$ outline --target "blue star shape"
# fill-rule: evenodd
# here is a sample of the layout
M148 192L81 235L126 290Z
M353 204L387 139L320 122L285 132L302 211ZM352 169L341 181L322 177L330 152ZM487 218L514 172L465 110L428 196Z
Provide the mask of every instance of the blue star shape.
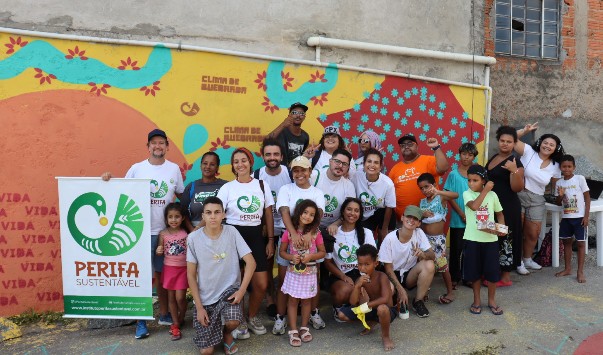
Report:
M442 127L438 128L436 132L438 134L436 135L442 136L442 135L444 132L442 128L440 128Z
M332 126L338 128L340 127L340 123L338 122L334 122L333 121Z
M432 94L432 95L429 96L429 101L433 103L434 102L436 101L436 96Z
M458 164L457 163L453 163L452 166L452 170L458 169Z
M454 157L455 161L459 161L460 159L460 154L456 153Z
M427 99L427 95L423 94L420 95L420 100L423 101L425 101Z
M386 136L385 133L381 133L379 136L381 141L382 141L386 140Z
M410 117L414 114L413 113L412 109L407 109L406 112L406 116L408 117Z
M450 150L449 149L446 153L446 157L449 158L451 158L452 157L454 153Z
M415 87L412 88L412 93L413 95L417 95L419 92L419 90Z
M449 139L448 136L443 136L441 139L444 144L448 143Z
M468 142L468 138L466 137L462 137L461 142L462 143L467 143Z
M400 122L401 122L401 125L406 126L408 124L408 120L405 116L404 118L402 118Z
M448 134L450 137L454 138L456 135L456 131L453 129L451 129Z
M396 89L392 89L391 94L392 97L397 97L398 95L398 90Z
M347 138L343 138L345 144L348 145L349 145L349 139Z
M379 108L375 105L372 105L370 109L372 113L377 113L378 109Z
M382 125L382 121L380 119L376 119L374 122L375 127L380 127Z
M353 109L356 113L357 112L361 109L361 105L357 103L355 105L354 103Z
M474 133L473 131L473 139L477 140L478 139L480 135L479 132L475 131Z
M433 117L435 114L435 110L432 108L431 107L428 111L428 115L431 117Z
M445 102L440 102L439 107L441 110L447 109L446 108L447 106Z
M389 103L389 99L387 97L383 97L381 101L383 105L388 105Z
M369 118L367 114L363 114L361 117L361 121L365 123L369 120Z
M440 111L438 111L436 115L436 116L439 120L443 119L444 116L442 112Z
M350 126L349 122L344 122L346 123L343 123L342 127L344 131L349 131L350 127Z
M400 97L400 98L397 99L397 104L399 105L403 105L405 101L404 99Z
M367 99L370 97L370 92L366 91L363 92L363 96L366 100Z
M380 109L379 112L381 115L382 116L388 115L387 114L387 109L385 107L381 107L381 111Z
M420 90L421 94L423 95L427 94L427 89L426 87L422 87Z
M458 123L458 119L456 117L452 117L451 119L451 123L452 125L456 125Z
M404 94L404 97L408 99L409 98L411 97L411 92L408 90L406 90Z
M377 93L375 93L372 95L372 98L374 101L378 101L380 97L381 96Z
M327 115L323 113L319 115L319 118L321 122L325 122L327 118Z
M386 124L383 126L383 130L386 132L389 132L391 128L390 124L388 124L390 123Z
M424 124L423 126L423 130L426 132L428 132L430 129L430 125L428 124Z
M465 119L468 119L470 117L468 112L463 112L462 116L464 120Z
M349 120L351 116L351 113L347 111L345 112L344 112L343 116L345 120Z
M398 161L399 157L399 154L398 153L394 153L393 155L392 153L392 158L394 161Z
M421 141L425 141L427 137L426 136L424 133L421 133L419 136L419 140Z
M352 138L352 142L355 144L357 144L359 141L359 137L357 136L353 136Z
M396 111L396 112L393 113L393 118L397 120L400 118L400 113Z
M422 112L424 112L426 109L426 105L423 103L422 102L419 106L419 110Z
M381 83L375 83L374 87L376 91L377 90L380 90L382 87Z
M395 137L397 137L397 138L401 136L402 133L400 129L396 129L394 132Z
M463 129L464 128L466 127L466 123L465 121L461 121L459 125L459 127Z
M357 127L357 131L359 132L363 132L365 129L365 128L363 124L359 124Z
M418 120L414 122L414 127L416 128L420 128L422 124L419 120Z
M392 144L389 144L386 149L387 149L387 151L391 153L393 151L394 147Z

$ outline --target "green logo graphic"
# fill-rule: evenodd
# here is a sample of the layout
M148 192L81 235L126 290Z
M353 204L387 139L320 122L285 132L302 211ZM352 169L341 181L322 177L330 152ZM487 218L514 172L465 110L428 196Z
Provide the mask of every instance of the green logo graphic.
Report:
M332 212L336 210L338 206L338 201L336 197L335 196L331 196L327 194L324 195L326 201L325 212Z
M364 206L376 206L378 205L378 201L377 200L374 196L370 196L367 192L364 192L359 195L359 196Z
M352 263L356 261L357 259L356 253L357 249L355 245L354 247L353 245L351 253L348 246L341 243L337 246L339 247L337 254L341 260L342 260L347 263Z
M251 202L248 196L241 196L237 201L237 206L242 212L247 213L253 213L259 210L261 203L258 197L252 195L251 198Z
M107 233L99 238L88 237L80 231L76 223L75 218L77 211L84 206L89 206L93 208L99 217L98 223L105 227L110 221L105 217L106 211L106 203L103 197L97 193L90 192L81 195L74 200L69 208L67 218L67 223L70 233L76 242L88 251L97 255L108 256L114 256L123 254L133 248L140 239L142 233L144 222L140 209L132 199L126 195L120 194L116 213L113 219L113 223Z
M151 180L152 189L151 194L150 192L152 198L156 198L159 199L165 197L169 189L167 183L163 181L162 180L160 185L156 180Z

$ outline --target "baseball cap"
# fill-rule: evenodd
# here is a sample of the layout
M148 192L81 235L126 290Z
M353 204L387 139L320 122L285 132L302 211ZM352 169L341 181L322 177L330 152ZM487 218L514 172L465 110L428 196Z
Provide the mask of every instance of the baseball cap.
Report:
M293 109L298 107L303 109L305 113L308 109L309 108L305 105L299 102L295 102L297 103L294 103L290 106L289 111L291 112Z
M292 161L290 164L290 168L292 169L295 167L301 167L306 169L311 168L311 164L309 160L305 157L303 156L299 156L292 160Z
M404 216L409 216L417 218L420 221L422 218L422 212L420 208L416 206L412 205L410 205L406 207L404 211Z
M153 137L158 136L165 138L167 141L167 136L165 132L163 130L157 129L155 129L148 133L148 141L150 141Z
M413 143L417 143L417 141L414 135L410 134L407 134L398 139L398 143L399 145L403 143L404 141L409 140L415 142Z
M324 129L323 136L324 136L328 134L335 134L341 136L339 128L334 126L328 126Z
M478 175L483 178L483 179L488 180L487 172L485 168L482 166L478 164L473 164L475 165L470 166L467 171L467 174L473 174Z

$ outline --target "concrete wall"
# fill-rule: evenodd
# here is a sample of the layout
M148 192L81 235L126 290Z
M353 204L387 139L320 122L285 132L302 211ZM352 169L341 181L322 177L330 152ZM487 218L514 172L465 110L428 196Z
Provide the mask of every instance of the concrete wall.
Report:
M326 37L472 54L471 26L474 19L477 54L482 53L483 43L482 9L478 7L474 11L476 18L472 19L471 1L459 2L453 7L439 0L427 0L419 2L413 0L393 1L384 0L368 1L331 1L301 0L293 2L262 0L250 2L231 1L139 0L126 1L26 0L3 0L0 9L0 26L14 28L115 38L125 38L173 42L278 56L314 60L315 50L305 44L309 36L322 35ZM462 64L353 51L322 49L323 61L402 72L468 82L483 80L483 66L477 66L474 71L471 64Z

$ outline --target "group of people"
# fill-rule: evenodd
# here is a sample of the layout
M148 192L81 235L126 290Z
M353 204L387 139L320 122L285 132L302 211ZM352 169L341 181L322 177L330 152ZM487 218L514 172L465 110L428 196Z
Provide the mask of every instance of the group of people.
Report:
M213 152L204 153L201 162L202 178L184 187L178 166L164 159L169 147L166 133L156 128L148 134L149 158L132 166L125 177L151 178L152 255L159 302L159 324L169 325L172 340L180 339L186 308L185 291L189 288L194 301L193 317L194 341L204 355L221 343L227 355L239 350L234 340L268 332L259 316L262 301L266 300L268 315L274 319L272 334L288 334L289 344L296 347L313 340L310 328L323 329L326 325L319 311L319 289L331 293L333 316L337 322L361 321L367 334L375 323L381 324L381 334L385 351L395 348L389 333L390 325L398 316L407 316L409 306L422 318L430 315L425 303L435 274L441 273L447 290L437 298L442 305L454 302L457 285L462 282L473 288L474 300L468 311L481 314L480 285L488 286L488 307L495 316L504 313L495 300L496 287L513 285L509 273L515 269L521 276L541 267L531 259L544 215L544 188L564 176L555 191L565 210L560 235L569 244L573 235L579 242L578 281L583 282L583 228L588 222L588 189L580 176L574 174L574 158L565 155L558 137L545 133L532 147L517 139L538 127L532 123L519 130L504 125L496 131L499 150L483 167L473 163L478 154L475 144L465 143L459 147L460 162L457 169L451 171L442 189L439 185L440 177L449 170L449 163L436 138L425 140L433 155L418 154L418 139L408 134L398 140L402 158L385 176L380 138L373 130L362 133L359 143L360 157L354 160L337 127L326 127L318 145L310 145L310 137L301 127L309 107L297 102L290 107L288 117L263 140L260 151L265 166L253 172L254 156L246 147L235 148L230 161L235 180L227 181L217 178L221 158ZM477 229L488 220L509 226L507 232ZM145 320L137 322L136 339L149 336ZM450 254L446 247L446 221L450 207ZM558 276L571 274L571 253L566 253L566 267ZM276 264L279 276L273 281L272 270ZM250 295L245 308L242 302L247 291ZM107 181L112 175L106 172L102 177ZM302 316L298 326L298 307Z

